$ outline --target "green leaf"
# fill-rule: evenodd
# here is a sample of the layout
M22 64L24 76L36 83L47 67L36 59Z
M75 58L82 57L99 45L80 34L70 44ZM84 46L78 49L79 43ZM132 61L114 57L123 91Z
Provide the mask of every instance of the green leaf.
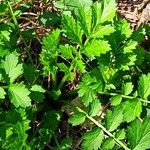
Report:
M19 84L13 84L9 86L9 90L10 96L9 94L11 102L15 105L14 106L18 108L20 106L25 108L29 106L31 106L31 99L29 97L30 92L29 91L25 86L25 85L21 83Z
M142 111L142 104L140 100L136 99L132 99L130 100L126 100L126 101L122 103L122 108L123 106L124 115L123 113L125 121L129 122L133 121L136 117L139 117Z
M81 81L78 88L79 89L78 92L79 97L81 97L81 99L85 106L88 106L90 102L91 102L95 99L97 98L97 93L103 90L103 82L100 71L98 70L94 70L90 72L85 74L82 79L82 83Z
M137 119L132 122L131 123L128 129L127 136L128 134L128 139L130 144L130 148L134 150L145 150L150 148L150 118L147 118L143 120L145 121L141 122L141 121Z
M62 18L62 27L64 31L68 38L72 40L73 42L81 44L82 42L82 32L81 28L79 24L79 22L78 22L72 17L65 15L63 15Z
M30 90L31 91L30 96L31 99L37 101L38 102L42 102L44 98L44 94L42 94L46 91L39 85L33 85Z
M109 110L107 111L105 121L107 129L111 132L115 130L116 128L117 130L117 128L123 121L123 112L121 108L119 107L115 107L113 111Z
M138 89L139 95L140 97L146 99L150 94L150 73L146 75L144 73L140 78L138 84L139 85Z
M6 77L6 80L8 83L7 78L9 78L9 82L12 83L18 78L16 77L19 77L23 72L23 68L22 64L18 64L18 57L14 54L10 54L6 56L5 61L2 62L2 65L5 71L5 72L8 77Z
M9 10L7 4L5 2L1 2L3 3L0 3L0 15L3 15Z
M123 50L125 54L128 53L132 53L133 50L135 50L138 43L138 42L131 40L129 40L124 46Z
M54 30L51 34L49 34L45 37L43 38L42 45L43 43L42 47L42 51L40 55L40 59L41 63L44 67L44 73L47 74L50 72L54 72L52 73L56 72L57 68L56 61L58 54L58 47L60 34L60 30L58 29Z
M82 146L83 150L98 150L100 148L102 141L104 137L104 134L102 130L98 128L94 128L92 131L86 132L83 136L83 141Z
M86 72L85 67L86 67L85 64L82 59L78 59L77 57L73 59L72 64L73 68L74 68L80 73L85 73Z
M78 9L78 11L77 18L80 23L80 25L86 36L88 38L91 32L91 28L92 14L91 10L90 8L87 12L84 7L82 7Z
M120 95L116 95L112 97L111 100L111 104L114 106L116 106L120 104L122 100L122 96Z
M113 27L110 25L107 25L103 26L99 26L95 28L95 29L90 36L92 38L105 38L103 37L109 35L115 31L114 27Z
M115 144L115 142L113 138L108 138L104 140L102 144L102 150L109 150L113 149L113 148Z
M75 48L72 46L65 44L67 45L60 45L59 48L63 58L64 57L67 59L73 59L74 58L72 53L75 51Z
M110 50L111 50L110 45L109 46L108 41L100 40L92 40L92 42L87 44L87 45L83 51L82 54L83 52L86 56L90 57L99 56L102 54L104 54Z
M85 114L81 112L78 112L76 113L71 116L70 115L69 122L70 123L74 126L80 125L80 124L84 123L85 119L86 119L86 115Z
M117 131L115 135L115 136L118 140L122 140L125 139L126 135L126 133L124 129L120 129L122 130Z
M4 99L6 94L6 93L2 87L0 87L0 99Z
M60 144L60 148L56 148L56 150L70 150L72 146L72 139L70 138L65 138L65 140L64 138Z
M123 86L123 93L124 95L128 95L132 93L130 92L132 92L134 87L132 83L133 82L127 82L129 83L124 83Z
M74 75L72 71L71 73L71 70L63 63L59 63L57 64L60 69L60 71L64 72L64 73L67 78L66 80L73 81L74 79Z
M99 113L101 108L101 104L98 99L96 99L91 102L93 103L90 103L90 110L89 108L90 112L89 110L89 115L93 117L95 116Z
M115 17L116 12L117 8L115 0L104 0L106 1L102 1L104 2L103 9L100 21L100 23L105 23L103 22L109 21Z

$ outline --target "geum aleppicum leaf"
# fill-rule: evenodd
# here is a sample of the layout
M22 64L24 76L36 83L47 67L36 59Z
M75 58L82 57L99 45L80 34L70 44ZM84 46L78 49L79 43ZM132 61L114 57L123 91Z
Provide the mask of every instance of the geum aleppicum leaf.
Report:
M74 57L73 56L73 52L75 52L75 48L74 47L67 44L65 45L60 45L59 48L59 52L61 53L61 57L62 57L66 59L73 59Z
M129 143L130 149L135 150L145 150L150 148L150 118L145 118L143 122L142 122L138 119L137 119L132 122L131 123L128 129L127 135Z
M90 103L89 107L90 105L89 109L90 107L89 111L89 115L93 117L97 115L100 111L101 107L101 104L98 99L96 99L91 102L93 103Z
M103 22L109 21L115 17L116 12L117 8L115 0L104 0L102 1L103 5L103 8L101 16L100 23L105 23Z
M103 38L105 36L109 35L115 31L114 27L110 25L108 25L102 26L100 25L96 27L90 36L92 38Z
M146 75L144 73L140 78L138 84L138 88L139 96L142 98L147 99L147 98L150 94L150 73Z
M83 136L83 141L82 146L83 150L98 150L100 148L102 141L104 137L104 135L103 131L99 128L95 128L93 129L91 130L93 131L86 132Z
M93 40L86 45L86 47L82 50L82 54L83 52L87 57L91 57L98 56L98 57L102 54L107 54L105 53L111 50L110 44L109 46L108 41L100 40L94 40L96 39Z
M9 83L9 82L12 83L23 73L23 68L22 64L17 64L19 63L18 58L19 57L14 54L10 54L6 56L5 61L2 61L2 66L5 71L4 79Z
M132 90L133 92L133 87L134 87L132 83L133 82L126 82L128 83L124 83L122 89L123 87L123 93L124 95L128 95L131 94Z
M29 107L27 106L31 106L31 100L29 96L30 92L29 91L25 86L24 84L21 83L17 84L13 84L9 85L8 91L9 89L9 95L11 102L11 104L12 102L14 106L18 108L20 106L24 108Z
M113 148L115 144L115 143L114 139L110 137L111 138L107 138L103 141L102 145L101 149L102 147L102 150L109 150L113 149Z
M79 22L77 21L72 17L65 15L63 15L62 18L62 27L64 32L70 40L71 40L76 43L82 44L82 32Z
M38 102L42 102L44 98L44 94L45 90L39 85L33 85L30 90L31 91L30 96L31 99Z
M120 104L122 100L122 96L118 94L119 95L116 95L112 97L111 98L111 104L114 106L116 106Z
M77 18L80 24L80 25L86 36L88 38L91 32L91 26L92 18L92 14L91 9L85 10L85 8L83 7L79 8L78 11Z
M68 121L70 122L68 123L70 123L74 126L80 125L80 124L84 123L84 122L86 118L86 114L81 112L78 112L76 113L71 116L70 117Z
M4 99L6 94L6 93L2 87L0 87L0 99Z
M123 109L122 111L121 107L115 107L112 111L110 110L107 111L105 121L107 129L111 132L115 130L116 128L117 130L117 128L123 121Z
M81 81L78 88L78 94L85 106L88 106L90 102L91 102L96 99L97 99L97 93L102 91L103 89L103 82L101 76L101 74L99 70L94 70L84 75L82 79L82 83Z
M130 122L134 120L135 119L137 118L135 117L139 117L142 111L142 104L140 100L135 98L135 99L126 100L126 101L122 103L122 107L124 108L122 108L124 112L123 111L124 119L125 121Z
M48 74L50 72L54 72L52 73L56 72L57 68L56 64L56 60L58 56L58 47L60 34L60 30L58 29L54 30L53 29L52 33L49 34L44 37L42 43L42 51L40 55L40 60L41 64L45 67L43 69L45 74Z

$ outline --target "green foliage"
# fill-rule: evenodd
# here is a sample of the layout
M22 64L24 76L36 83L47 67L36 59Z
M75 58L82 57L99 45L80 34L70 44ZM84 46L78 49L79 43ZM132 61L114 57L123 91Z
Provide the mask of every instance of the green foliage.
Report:
M63 150L75 149L92 150L96 150L100 149L105 150L129 149L136 150L143 150L150 149L150 121L149 117L150 107L150 73L149 52L141 46L141 42L148 33L148 27L144 28L141 27L134 31L130 28L130 24L125 20L121 19L116 16L117 5L115 0L103 0L94 2L91 0L58 0L53 3L53 10L59 9L58 12L51 12L43 11L41 16L37 16L40 23L46 26L51 27L52 31L46 34L42 39L38 38L34 29L22 31L19 24L22 20L17 18L23 13L23 7L30 8L29 4L22 5L20 0L12 0L0 3L0 99L0 149L11 150L42 150L46 149ZM50 1L45 0L46 6L51 6ZM35 47L33 46L35 41L38 43ZM19 7L13 8L14 3ZM31 9L33 4L31 3Z
M82 146L83 150L97 150L100 146L102 142L104 134L103 135L103 131L98 128L94 128L93 130L88 132L83 135L83 140L84 140L82 144Z
M130 125L128 129L128 139L129 137L130 148L136 150L144 150L149 148L150 146L150 127L149 129L150 125L150 118L145 118L143 122L141 122L141 121L137 119L133 121Z

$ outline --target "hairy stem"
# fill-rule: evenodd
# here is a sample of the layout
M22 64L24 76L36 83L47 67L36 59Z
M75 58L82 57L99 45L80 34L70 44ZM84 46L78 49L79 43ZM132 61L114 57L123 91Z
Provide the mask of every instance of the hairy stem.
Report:
M103 126L97 121L86 113L86 112L81 109L77 107L77 110L86 114L86 117L90 120L96 125L100 128L109 136L113 138L116 142L118 144L123 148L126 150L130 150L126 145L119 140L115 138L116 137Z

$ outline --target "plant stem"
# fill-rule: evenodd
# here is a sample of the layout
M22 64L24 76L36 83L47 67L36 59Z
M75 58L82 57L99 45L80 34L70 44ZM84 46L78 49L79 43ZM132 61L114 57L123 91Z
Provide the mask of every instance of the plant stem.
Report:
M30 49L22 36L22 34L17 20L15 16L11 5L9 1L7 1L8 6L10 11L10 14L16 27L19 32L21 38L25 46L26 52L31 63L33 64L33 62L29 49L30 51Z
M65 74L60 83L58 87L58 89L61 89L63 86L68 77L68 74ZM71 72L72 68L73 70L72 64L69 69L69 72Z
M99 92L99 94L110 95L111 96L115 96L119 94L122 98L131 99L135 99L135 98L141 101L141 102L150 103L150 101L148 101L144 99L136 97L124 95L117 93L113 93L103 92Z
M54 132L53 136L56 144L59 150L60 150L60 146L55 134Z
M116 142L117 143L126 150L130 150L126 145L119 140L115 138L113 134L110 132L103 126L97 121L93 118L90 116L85 112L81 109L77 107L77 110L86 114L86 117L90 120L96 125L100 128L108 135L113 138Z

